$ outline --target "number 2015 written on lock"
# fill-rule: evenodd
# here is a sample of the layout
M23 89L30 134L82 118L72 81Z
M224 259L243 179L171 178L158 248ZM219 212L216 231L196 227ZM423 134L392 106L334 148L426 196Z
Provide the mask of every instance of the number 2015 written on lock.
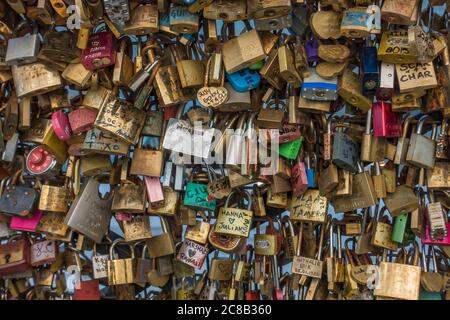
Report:
M252 211L242 209L232 208L221 208L218 217L215 229L216 233L223 234L244 237L248 237L253 214Z

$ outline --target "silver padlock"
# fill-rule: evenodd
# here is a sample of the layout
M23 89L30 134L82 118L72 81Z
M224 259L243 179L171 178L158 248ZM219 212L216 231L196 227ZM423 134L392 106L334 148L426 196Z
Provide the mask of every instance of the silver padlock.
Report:
M19 136L19 132L18 134L17 132L13 134L12 138L8 140L6 144L5 149L2 155L2 161L8 162L12 162L13 161L15 157L18 144Z
M164 173L161 179L161 184L163 188L171 188L173 184L174 180L173 175L174 167L174 163L170 161L165 162Z
M242 151L245 144L245 137L246 123L247 117L245 113L243 116L241 116L232 135L231 135L229 144L227 145L226 162L226 167L230 168L234 168L242 163Z
M131 13L130 12L130 6L128 0L103 0L104 6L105 11L112 22L121 28L123 28L126 22L130 20Z
M41 43L40 37L38 33L38 27L35 22L31 23L27 20L22 20L24 21L19 22L13 32L14 38L9 39L8 42L5 59L6 64L11 65L20 65L32 63L37 61L37 55L40 49ZM17 37L20 30L27 26L32 26L32 34L28 34L21 37Z
M184 166L178 165L176 165L175 173L174 190L178 191L182 191L184 190L185 180L186 176L185 175Z

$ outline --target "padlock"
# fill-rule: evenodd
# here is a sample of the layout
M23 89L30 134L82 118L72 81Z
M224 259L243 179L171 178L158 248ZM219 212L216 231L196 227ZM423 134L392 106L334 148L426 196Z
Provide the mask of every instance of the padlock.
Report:
M123 243L123 240L119 239L114 241L109 250L109 259L107 260L108 280L109 285L118 285L129 284L134 283L136 274L136 263L135 252L133 246L129 245L131 252L131 257L129 258L121 259L115 256L114 249L116 246Z
M247 2L239 0L240 1L228 2L213 2L204 8L203 13L204 17L211 20L222 20L226 22L231 22L246 19L247 7Z
M110 222L113 193L111 193L107 198L100 198L98 192L99 186L99 182L93 178L90 178L83 187L83 188L77 196L71 206L64 221L69 227L93 240L97 243L100 243L108 228Z
M197 87L202 85L204 81L205 73L205 68L202 61L199 56L198 47L191 46L190 51L191 55L186 58L182 55L182 51L179 47L175 46L170 47L172 53L175 58L176 64L182 87L185 88ZM195 56L195 60L193 59Z
M394 89L395 73L395 65L391 63L381 62L380 67L380 78L379 85L377 89L377 98L383 100L390 100L393 94Z
M177 255L177 259L192 267L196 269L200 269L203 265L209 251L207 247L194 242L189 240L184 240L179 250Z
M341 79L340 78L339 88L337 93L347 102L352 105L366 113L370 109L372 105L370 100L362 94L362 87L361 83L358 79L358 75L351 70L350 68L346 68Z
M416 92L419 90L425 90L435 88L438 86L437 79L433 63L403 63L399 64L396 64L396 76L398 81L399 87L399 92L402 93Z
M335 132L333 140L333 147L332 162L337 166L342 169L355 173L358 171L357 164L359 160L359 145L348 135L341 130L336 132Z
M383 219L389 218L383 214L387 211L387 207L383 207L378 214L378 219L374 225L374 230L372 231L371 244L374 246L389 250L396 250L398 247L398 243L391 241L393 226Z
M114 194L112 204L111 210L115 212L136 213L144 213L145 209L147 195L145 191L142 183L139 182L135 183L124 183L117 187L117 189Z
M250 210L252 205L252 201L249 193L245 193L247 200L247 210L235 208L230 207L229 202L234 193L233 192L228 196L224 207L220 209L215 226L215 232L218 234L243 237L247 238L249 236L251 221L252 223L253 212Z
M33 63L37 61L37 55L40 49L41 42L38 33L38 25L34 22L30 22L26 20L23 20L19 23L18 23L13 32L14 38L8 39L8 45L5 57L6 64L11 65L16 65L16 66L28 64ZM19 33L21 29L30 24L32 28L32 33L18 38Z
M401 131L402 129L400 118L398 114L392 112L391 104L383 101L379 101L372 105L373 127L374 137L400 137L402 133Z
M111 22L119 26L119 27L123 27L128 20L130 20L131 13L130 10L130 5L128 1L124 0L103 0L104 9Z
M394 24L407 25L411 24L411 20L413 20L417 10L421 8L417 8L418 4L418 1L399 1L389 0L384 3L381 9L382 19L390 23Z
M317 73L315 69L310 69L309 72L310 76L305 78L301 87L301 95L304 99L308 99L316 101L333 101L337 100L338 94L338 86L337 77L330 80L320 77Z
M279 65L278 50L271 50L263 66L260 70L261 76L272 86L276 89L281 90L285 82L283 78L281 77Z
M254 70L250 70L249 68L246 68L233 73L227 73L226 77L229 82L234 89L238 92L243 92L251 90L256 88L260 86L261 79L258 73Z
M401 63L412 63L412 64L417 62L417 57L413 53L409 45L407 38L408 38L408 34L407 30L400 29L393 31L384 31L381 39L380 44L378 51L378 59L383 62L396 64Z
M420 281L421 268L418 266L419 254L418 244L414 242L414 256L412 260L412 265L395 262L396 263L382 261L380 264L380 285L374 292L375 296L378 296L397 299L416 300L419 298ZM394 288L391 284L395 281L404 281L408 278L407 285L401 290Z
M318 179L318 184L319 192L321 196L325 196L329 194L331 192L337 187L339 183L338 170L335 164L330 163L328 167L321 172Z
M16 235L8 239L8 242L0 245L1 250L0 256L2 257L0 265L0 273L2 276L14 273L18 273L23 272L31 268L30 261L30 243L28 238L20 235Z
M30 186L23 185L25 181L22 176L22 170L18 170L6 186L3 193L0 198L0 209L3 214L11 216L27 217L32 215L37 204L38 196L36 189ZM22 185L17 183L22 182Z
M131 10L130 20L126 22L126 23L123 29L126 34L133 35L142 35L154 33L159 31L159 18L157 6L152 4L145 4L137 6Z
M358 165L358 173L354 175L352 183L352 192L351 197L337 197L333 198L332 203L334 207L336 212L347 212L355 210L358 208L364 208L372 206L377 202L375 189L373 185L373 181L368 172L364 171L364 170L360 162Z
M88 107L81 107L83 108L78 108L68 113L68 119L72 133L76 135L93 129L93 126L98 113L98 110L93 109Z
M329 202L327 198L319 194L319 190L315 189L309 189L299 197L293 198L291 204L290 208L291 212L291 220L296 221L318 223L325 223L328 211L328 206Z
M118 99L113 99L105 104L99 112L93 126L99 129L106 131L114 135L118 138L132 144L136 144L138 140L140 132L144 124L145 118L140 110Z
M305 165L305 161L301 161L300 155L296 161L296 163L292 166L291 171L291 180L293 196L298 197L305 193L309 186L309 181L307 175L307 170Z
M379 83L379 77L377 59L377 51L376 47L372 46L365 46L362 53L363 55L362 60L362 64L363 84L362 86L364 95L369 95L371 96L375 94L377 90L377 86Z
M410 225L410 216L407 212L395 217L392 233L391 240L398 243L403 244L411 242L414 238L414 235L408 226Z
M130 242L141 241L146 240L152 237L150 229L149 217L142 215L134 215L130 221L123 221L124 238L126 242Z
M37 62L35 63L20 65L13 65L11 69L17 97L22 98L40 94L44 94L62 87L62 81L59 72L46 66L47 65Z
M11 218L8 231L9 230L11 231L14 230L29 232L36 232L36 230L41 219L43 214L42 213L38 208L37 211L36 209L31 217L24 217L26 218L16 216Z
M90 82L93 72L85 68L82 63L69 63L66 67L62 73L61 76L63 79L79 88L87 88L90 84Z
M146 240L148 246L148 250L150 258L155 258L173 254L175 251L175 247L173 237L167 223L166 219L160 216L161 225L163 233L159 235L154 235L150 238Z
M324 239L325 230L326 226L321 224L320 231L320 235L319 246L316 254L313 258L309 258L305 256L302 256L301 250L303 234L303 222L300 225L300 230L298 236L298 242L297 247L296 254L293 259L292 265L291 272L297 274L314 278L321 278L323 270L322 251L322 247Z
M282 123L285 116L285 110L286 104L283 102L276 103L278 102L274 100L267 104L266 108L260 110L257 118L256 123L260 128L275 128L279 129L282 127ZM272 105L273 106L277 107L277 109L271 109ZM278 105L281 105L282 109L278 108Z
M114 65L113 74L112 80L115 85L120 86L128 85L133 75L133 66L131 58L132 52L131 39L128 37L122 37L120 42L120 46L118 51L117 51ZM127 47L129 51L127 55Z
M38 206L39 210L46 211L66 213L69 207L68 204L72 197L70 188L69 187L69 182L70 182L67 178L65 184L62 186L53 186L45 184L41 186L41 195L40 200Z
M107 31L102 31L92 34L89 38L88 44L86 48L82 50L81 55L81 61L84 67L89 70L93 70L107 67L116 64L116 51L113 40L113 36L111 32Z
M187 7L181 6L175 6L170 7L170 29L180 33L196 33L199 28L199 18L196 13L192 13L188 11Z
M223 60L225 68L228 73L232 73L245 68L258 61L262 60L266 56L259 36L256 30L252 29L235 38L228 40L225 34L227 28L227 24L224 24L222 30L222 35L225 41L222 48ZM237 48L238 53L235 52Z
M435 149L436 144L434 140L421 135L425 122L430 118L427 116L422 116L419 120L416 131L412 133L410 139L406 156L406 162L418 167L430 169L430 168L434 167L436 158Z

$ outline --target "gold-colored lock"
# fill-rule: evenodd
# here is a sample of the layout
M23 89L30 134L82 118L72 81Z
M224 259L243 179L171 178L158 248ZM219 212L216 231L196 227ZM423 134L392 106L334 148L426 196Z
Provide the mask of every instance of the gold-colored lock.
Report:
M159 15L157 6L154 4L143 4L134 8L131 13L131 18L126 24L123 30L126 34L133 35L142 35L155 33L159 31Z
M92 71L87 69L80 63L69 63L63 73L61 75L65 80L69 82L82 89L87 87L91 78L93 72Z

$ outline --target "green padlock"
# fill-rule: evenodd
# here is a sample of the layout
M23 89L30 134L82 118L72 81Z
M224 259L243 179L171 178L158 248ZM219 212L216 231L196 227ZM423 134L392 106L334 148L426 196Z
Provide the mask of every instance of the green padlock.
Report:
M304 138L302 136L301 138L282 144L280 144L279 149L279 154L283 157L288 159L293 160L297 159L298 155L299 152Z
M443 292L428 292L424 290L421 290L419 294L419 300L443 300L442 293Z
M402 214L396 217L394 222L392 234L391 239L393 241L401 244L405 244L413 240L414 239L414 235L411 230L409 226L410 226L410 214L408 213L402 213Z
M248 67L251 70L260 70L264 65L264 60L260 60L260 61L254 63Z
M199 210L210 210L214 211L216 207L216 199L212 198L208 193L206 184L202 184L191 182L187 182L186 189L184 199L184 205L191 208Z

